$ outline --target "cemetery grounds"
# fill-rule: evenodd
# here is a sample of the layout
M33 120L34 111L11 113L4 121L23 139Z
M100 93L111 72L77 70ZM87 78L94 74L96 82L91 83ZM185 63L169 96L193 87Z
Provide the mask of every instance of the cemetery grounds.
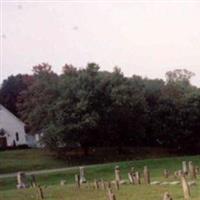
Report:
M181 184L176 183L180 181L179 177L174 178L174 172L178 170L182 169L182 161L192 161L193 165L200 166L200 156L188 156L184 157L179 157L156 159L139 160L106 164L101 164L90 166L85 166L85 176L87 180L87 183L81 184L80 189L75 181L75 174L79 174L79 166L63 172L48 173L40 175L36 175L37 184L41 186L41 189L44 196L43 199L50 200L112 200L108 198L108 190L103 188L102 182L97 183L95 180L104 180L106 186L108 182L112 182L115 178L115 166L119 166L120 169L121 179L126 181L127 183L119 186L119 191L117 188L115 182L111 183L111 187L116 200L163 200L163 194L168 191L173 200L184 200L184 196ZM26 189L16 189L16 178L2 178L0 181L0 200L37 200L42 199L41 192L38 187L34 187ZM196 180L195 178L192 186L190 186L191 198L193 200L200 200L200 176L198 173ZM133 166L135 171L139 171L141 175L141 184L137 185L129 183L128 176L127 174L130 172ZM154 185L148 184L144 184L143 171L144 166L147 166L150 173L150 178L151 182L159 181L160 182ZM167 178L163 176L164 169L168 169L170 176ZM192 179L186 176L187 181L191 183ZM60 184L61 182L65 182L65 184ZM28 177L29 181L30 177Z

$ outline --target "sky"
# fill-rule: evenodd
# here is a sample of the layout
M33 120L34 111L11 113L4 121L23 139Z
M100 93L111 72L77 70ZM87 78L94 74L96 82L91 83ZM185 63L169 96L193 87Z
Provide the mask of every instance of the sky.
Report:
M194 85L200 86L200 0L152 0L113 1L109 0L105 1L75 1L51 1L53 0L45 1L23 1L1 0L1 6L0 12L1 20L1 61L0 82L11 74L26 73L31 73L32 67L40 63L45 62L51 64L55 72L61 73L62 67L65 63L72 64L78 68L85 67L88 62L94 62L100 65L101 70L105 70L112 71L115 66L120 67L122 71L126 76L139 75L150 78L164 78L167 71L182 68L188 69L197 75L191 80Z

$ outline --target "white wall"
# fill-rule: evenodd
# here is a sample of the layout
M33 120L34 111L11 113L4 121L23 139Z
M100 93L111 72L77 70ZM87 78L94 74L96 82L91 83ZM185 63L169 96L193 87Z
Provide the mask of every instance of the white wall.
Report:
M23 122L22 122L16 117L6 109L2 106L0 104L0 128L3 128L6 132L7 144L8 146L12 146L13 145L13 141L15 141L16 145L27 144L26 140L26 136L25 132L24 127L25 126ZM18 133L19 137L19 138L18 142L16 138L16 133Z

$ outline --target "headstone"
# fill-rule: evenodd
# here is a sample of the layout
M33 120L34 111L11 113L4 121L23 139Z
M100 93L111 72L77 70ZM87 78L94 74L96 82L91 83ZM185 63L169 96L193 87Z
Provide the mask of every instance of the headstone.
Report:
M115 180L119 181L120 183L121 179L120 170L119 166L116 166L115 169Z
M180 177L185 174L183 172L182 170L178 170L177 174L179 178Z
M188 174L188 166L186 161L182 161L182 170L185 176L186 175Z
M189 167L189 174L191 178L196 179L197 178L196 173L196 171L194 166L192 162L193 161L189 161L188 165Z
M80 177L77 173L75 176L75 181L77 188L80 188Z
M94 187L95 189L99 189L99 181L95 179L94 182Z
M183 176L181 176L181 181L182 187L184 198L184 200L190 200L191 194L190 193L190 189L187 182L185 177Z
M86 183L85 173L84 168L85 167L81 167L79 168L80 170L80 184L85 183Z
M64 186L66 184L66 180L61 180L60 182L60 186Z
M116 200L116 198L114 194L110 188L108 190L108 200Z
M195 166L195 170L196 174L200 174L200 170L198 166Z
M130 183L133 184L134 184L134 179L133 178L134 174L130 173L128 173L128 178Z
M165 194L164 192L163 200L173 200L171 196L167 191Z
M134 183L137 184L141 184L140 172L139 174L138 170L136 173L135 171Z
M28 188L29 186L26 175L24 172L18 172L17 175L17 188L19 189Z
M131 173L135 173L135 168L133 166L131 169Z
M165 178L168 178L169 176L169 171L166 169L164 169L164 173L163 173Z
M106 187L105 183L103 179L101 179L101 187L104 191L106 188Z
M112 182L108 181L107 186L109 188L111 188L111 183Z
M181 170L177 170L179 171L175 171L174 174L174 178L179 178L183 175L184 175L183 171Z
M41 186L38 186L37 188L39 199L42 200L44 199L44 194L42 189Z
M120 184L118 180L115 180L115 184L116 190L119 190L120 186Z
M147 166L144 166L144 173L143 171L144 175L144 183L146 184L150 184L150 173Z
M178 171L175 171L174 174L174 178L178 178Z
M34 174L32 174L31 177L31 183L32 187L36 187L37 185L36 179Z

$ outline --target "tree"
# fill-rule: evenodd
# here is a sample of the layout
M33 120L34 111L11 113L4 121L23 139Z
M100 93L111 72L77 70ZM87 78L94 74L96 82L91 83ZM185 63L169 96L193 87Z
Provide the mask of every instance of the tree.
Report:
M55 105L54 110L55 116L54 121L54 125L60 130L59 135L59 140L63 147L72 144L80 144L84 149L86 155L88 152L88 148L93 145L95 145L95 139L97 136L95 134L97 130L99 115L98 115L96 103L98 99L98 92L96 88L98 84L98 72L99 66L93 63L89 63L86 69L79 70L76 75L73 73L67 73L65 72L62 76L60 91L60 96ZM46 134L49 135L48 129L46 129Z
M28 125L30 132L35 133L40 132L44 129L46 128L53 118L54 113L52 111L55 102L59 95L58 92L58 76L51 70L51 66L47 64L43 63L43 64L36 66L33 67L33 73L34 71L32 84L29 85L27 89L21 93L18 99L18 102L17 107L19 111L19 113L23 121Z
M181 82L182 83L187 85L190 84L190 79L195 75L194 73L189 71L185 69L177 69L173 71L168 71L166 74L166 79L167 83Z
M181 149L182 152L195 153L200 153L200 137L199 133L200 127L200 90L197 90L196 92L189 94L186 97L183 105L181 111L180 115L181 117L181 121L180 125L183 131L178 135L179 145Z
M10 76L5 80L4 79L2 86L0 90L0 103L3 105L15 115L18 116L17 103L18 96L22 93L20 92L27 90L27 88L32 80L32 76L28 75L23 75L19 74L15 76L12 75Z

